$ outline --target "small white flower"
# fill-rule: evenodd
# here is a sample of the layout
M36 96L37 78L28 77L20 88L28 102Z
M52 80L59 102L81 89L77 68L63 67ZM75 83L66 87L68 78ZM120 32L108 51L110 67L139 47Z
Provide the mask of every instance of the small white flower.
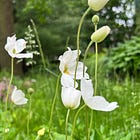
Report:
M24 97L26 96L25 95L21 90L17 90L17 87L15 87L12 93L11 98L12 102L17 105L22 105L27 103L28 99Z
M78 108L79 104L80 106L81 92L80 91L75 89L76 88L71 87L65 88L67 87L62 87L62 90L61 95L62 101L65 107L70 109L74 109Z
M76 66L77 52L77 50L73 50L73 51L69 48L68 47L68 51L64 52L64 54L59 57L60 63L60 64L59 68L62 73L62 74L66 74L72 77L73 78L74 78ZM83 78L83 66L84 66L82 62L78 62L77 72L76 75L76 79L80 79ZM85 67L85 77L87 78L89 77L87 73L86 74L87 67Z
M112 102L110 103L107 101L106 100L104 97L100 96L93 96L93 89L92 82L91 80L87 80L84 78L82 79L81 80L81 91L82 97L86 105L90 108L94 110L105 111L111 111L117 108L118 107L117 102Z
M5 49L12 58L33 58L33 54L31 53L21 53L26 47L26 41L24 39L20 39L16 40L16 35L11 36L13 37L8 37L7 40L7 42L5 46Z
M88 4L90 8L91 8L95 11L99 11L100 10L104 7L109 0L88 0Z

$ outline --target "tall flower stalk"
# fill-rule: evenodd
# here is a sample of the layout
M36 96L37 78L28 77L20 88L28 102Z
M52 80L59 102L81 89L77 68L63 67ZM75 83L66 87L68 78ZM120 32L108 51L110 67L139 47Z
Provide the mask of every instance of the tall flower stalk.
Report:
M76 40L77 44L77 58L75 70L74 79L74 86L76 82L76 74L78 66L79 57L80 47L80 37L81 29L84 19L91 9L89 6L82 16L80 20L77 32L77 42Z
M51 109L50 117L49 124L49 136L52 140L52 137L50 133L51 133L51 127L53 118L53 114L56 100L58 93L59 87L59 83L61 75L60 73L57 79L56 86L55 93L52 104Z
M96 41L95 43L95 74L94 72L95 77L94 82L95 82L94 95L96 96L97 90L97 86L98 82L97 84L98 79L98 75L97 77L98 71L98 45ZM90 139L90 133L92 128L93 120L93 110L91 110L90 117L90 123L88 133L88 139ZM93 16L93 19L94 29L96 33L97 29L97 25L99 21L99 20L97 21L98 20L94 20L94 18L95 18L99 19L95 16L97 15Z
M67 110L66 121L65 120L66 124L65 122L65 127L66 135L65 133L66 139L65 140L69 139L68 138L68 120L70 112L70 109Z

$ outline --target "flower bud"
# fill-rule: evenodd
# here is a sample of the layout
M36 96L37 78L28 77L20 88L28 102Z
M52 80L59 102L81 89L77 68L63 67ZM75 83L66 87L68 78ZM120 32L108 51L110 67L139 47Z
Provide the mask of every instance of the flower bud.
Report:
M105 39L110 32L110 27L106 26L104 26L102 27L96 31L91 35L91 40L94 42L100 43L101 42Z
M75 109L80 105L81 93L80 91L75 89L76 88L70 87L68 88L62 87L62 91L61 95L62 101L65 107L71 109Z
M104 7L109 0L88 0L88 4L90 8L91 8L95 11L99 11L100 10Z
M98 15L94 15L92 18L92 21L96 26L99 22L99 16Z

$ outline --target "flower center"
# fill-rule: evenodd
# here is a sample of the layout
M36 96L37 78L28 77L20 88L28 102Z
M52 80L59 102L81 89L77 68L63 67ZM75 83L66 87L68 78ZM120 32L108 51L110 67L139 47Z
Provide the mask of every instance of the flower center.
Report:
M70 74L66 65L64 68L64 73L66 74Z
M14 53L12 54L16 54L16 50L14 48L12 52Z

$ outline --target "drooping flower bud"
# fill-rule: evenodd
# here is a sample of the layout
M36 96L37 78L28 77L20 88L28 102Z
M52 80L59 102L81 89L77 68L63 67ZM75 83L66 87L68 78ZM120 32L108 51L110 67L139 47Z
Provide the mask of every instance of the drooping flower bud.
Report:
M105 39L110 32L110 30L111 30L109 26L104 26L102 27L96 31L91 35L91 40L94 42L100 43L101 42Z
M96 26L99 22L99 16L98 15L94 15L92 18L92 21Z
M88 4L90 8L91 8L95 11L99 11L100 10L104 7L109 0L88 0Z

